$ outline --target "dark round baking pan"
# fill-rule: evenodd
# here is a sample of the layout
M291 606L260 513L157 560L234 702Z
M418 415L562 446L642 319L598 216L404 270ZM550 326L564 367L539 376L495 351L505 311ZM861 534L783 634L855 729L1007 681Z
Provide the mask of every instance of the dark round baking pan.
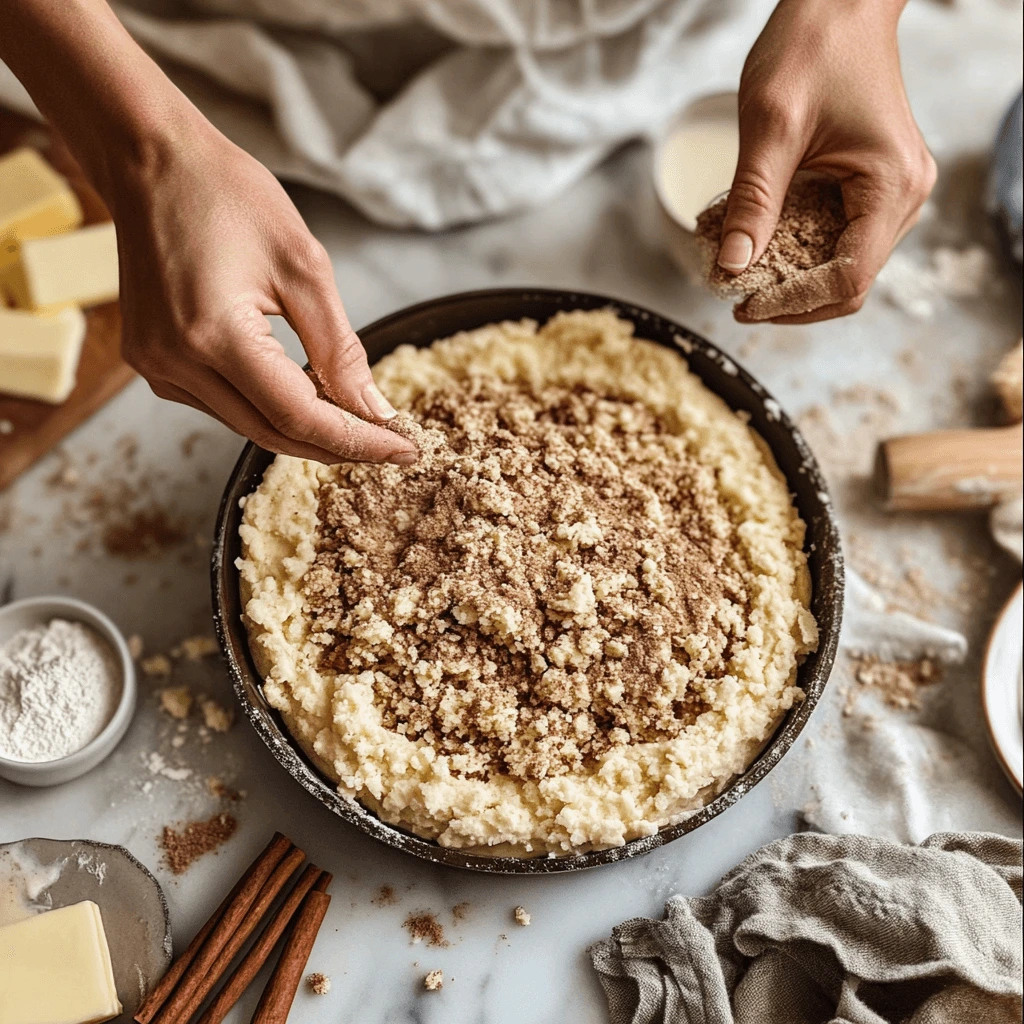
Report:
M559 311L608 307L635 324L635 335L680 351L696 374L733 409L748 413L751 425L768 444L788 482L801 516L808 525L806 544L813 587L812 610L820 629L819 647L799 668L798 683L806 696L788 712L755 761L714 799L686 820L615 848L566 855L529 858L480 856L445 847L384 822L357 803L342 796L290 738L279 715L265 700L259 675L251 657L243 621L236 560L240 555L240 499L255 490L274 455L247 443L227 483L218 516L212 559L213 610L217 635L225 655L236 694L251 723L278 761L300 784L337 815L387 845L425 859L450 866L499 874L557 872L595 867L646 853L699 827L739 800L778 764L808 720L826 684L836 654L843 600L843 567L838 530L823 477L803 437L764 387L713 345L690 330L648 310L606 296L558 290L504 288L456 294L421 303L389 315L359 332L372 364L402 343L425 346L437 339L495 322L530 318L543 323Z

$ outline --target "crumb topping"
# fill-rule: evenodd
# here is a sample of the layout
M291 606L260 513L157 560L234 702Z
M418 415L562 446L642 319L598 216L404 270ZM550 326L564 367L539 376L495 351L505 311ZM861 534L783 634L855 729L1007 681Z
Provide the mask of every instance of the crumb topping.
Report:
M314 994L322 996L328 994L331 989L331 979L326 975L321 972L314 972L307 976L307 983Z
M423 456L413 467L342 465L320 489L316 556L301 585L312 623L310 639L322 649L322 667L342 673L370 672L385 727L449 755L456 774L486 778L496 773L533 781L580 770L614 746L675 738L707 708L705 697L726 672L730 639L744 630L747 574L712 470L692 457L685 436L669 432L655 412L638 402L601 397L583 386L531 388L527 383L472 376L421 396L395 427L416 440Z

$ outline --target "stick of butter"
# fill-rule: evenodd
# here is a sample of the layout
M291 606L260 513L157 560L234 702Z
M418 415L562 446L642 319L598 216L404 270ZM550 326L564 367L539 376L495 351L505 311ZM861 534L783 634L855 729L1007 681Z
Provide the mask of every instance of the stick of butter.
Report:
M18 261L4 270L4 288L17 307L38 312L54 312L72 305L88 306L117 299L119 290L116 236L114 224L109 222L90 226L52 237L28 239L18 245Z
M117 994L108 947L99 907L93 901L84 901L67 907L43 913L0 928L0 1024L99 1024L120 1014L122 1010Z
M76 229L82 222L82 211L76 196L65 179L54 170L33 148L20 148L0 158L0 268L15 262L19 243L27 239L47 236Z
M0 392L56 403L63 402L73 389L82 345L86 332L86 318L80 309L72 307L50 316L0 308Z

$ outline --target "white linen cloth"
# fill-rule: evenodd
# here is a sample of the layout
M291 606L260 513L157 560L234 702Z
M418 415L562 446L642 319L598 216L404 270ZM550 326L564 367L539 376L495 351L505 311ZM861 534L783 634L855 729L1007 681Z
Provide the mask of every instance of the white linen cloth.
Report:
M501 215L546 202L627 140L656 131L675 112L695 97L736 87L745 56L774 5L772 0L123 0L113 5L124 24L213 123L282 178L304 182L341 195L378 223L433 230ZM31 101L6 70L0 77L0 102L31 113Z
M847 695L841 683L843 668L838 665L808 728L808 737L776 771L776 798L799 808L807 823L828 833L869 835L900 842L919 843L935 832L956 830L987 831L1019 836L1020 816L1001 794L1003 784L994 758L986 749L979 752L958 736L957 723L978 714L980 700L976 681L963 679L967 686L937 685L923 688L921 711L891 708L869 691L861 695L854 713L847 713ZM964 660L968 645L961 633L886 608L886 602L875 589L849 568L840 650L854 655L874 654L884 661L913 661L926 656L951 667Z

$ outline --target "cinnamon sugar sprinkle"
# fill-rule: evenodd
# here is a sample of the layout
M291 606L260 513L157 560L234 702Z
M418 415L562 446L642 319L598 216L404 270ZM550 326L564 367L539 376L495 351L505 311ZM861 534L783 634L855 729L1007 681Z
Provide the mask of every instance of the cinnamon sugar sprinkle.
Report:
M398 902L398 898L393 887L389 885L381 885L378 890L376 896L370 901L375 905L383 907L392 905Z
M835 258L837 242L847 224L841 189L836 182L821 178L794 180L785 199L778 225L762 256L752 265L738 275L732 275L718 266L717 259L726 211L726 199L720 200L698 216L696 234L705 258L705 276L710 289L721 297L745 299L738 308L751 320L760 320L782 315L802 313L839 300L844 296L834 294L835 276L817 269L826 267Z
M323 666L346 674L376 670L375 699L386 727L450 756L455 774L487 778L496 773L531 781L581 770L614 746L675 738L705 710L704 686L726 674L727 638L715 614L723 598L742 607L749 601L731 523L710 470L688 454L686 438L668 432L653 411L638 402L602 398L585 388L548 387L536 394L525 384L473 378L422 396L396 427L415 439L423 456L409 469L348 465L320 489L318 553L302 584L312 619L311 639L322 648Z
M207 853L215 851L232 837L237 828L237 821L231 814L221 813L207 820L188 822L180 832L169 826L164 827L159 843L163 850L165 863L172 873L178 875L186 872L197 859Z
M430 913L409 914L403 924L413 943L425 942L430 947L447 947L449 944L445 937L443 926L438 921L434 915Z

